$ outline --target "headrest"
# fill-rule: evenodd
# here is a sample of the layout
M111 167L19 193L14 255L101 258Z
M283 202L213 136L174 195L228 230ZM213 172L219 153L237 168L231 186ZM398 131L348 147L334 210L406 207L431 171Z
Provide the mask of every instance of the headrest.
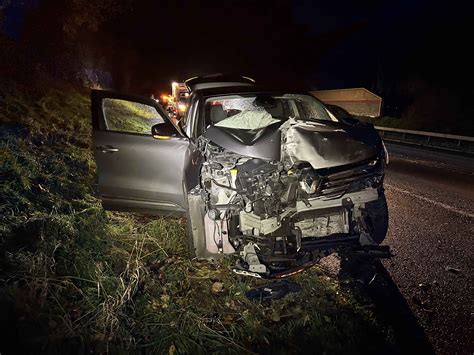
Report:
M217 123L227 118L227 115L222 105L212 105L210 111L210 116L211 120L213 123Z

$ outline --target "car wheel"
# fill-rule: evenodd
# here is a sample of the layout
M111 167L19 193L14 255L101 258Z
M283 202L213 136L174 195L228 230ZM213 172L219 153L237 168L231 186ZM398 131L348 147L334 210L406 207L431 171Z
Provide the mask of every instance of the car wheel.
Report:
M385 238L387 233L388 227L388 208L386 199L383 191L380 195L378 200L366 203L365 211L366 213L366 222L370 230L370 234L374 242L380 245Z

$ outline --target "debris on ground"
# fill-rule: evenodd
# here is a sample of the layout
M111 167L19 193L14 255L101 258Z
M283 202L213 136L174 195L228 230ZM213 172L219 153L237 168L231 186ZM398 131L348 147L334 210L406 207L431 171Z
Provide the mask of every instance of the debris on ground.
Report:
M416 296L413 296L412 299L414 303L418 306L424 311L428 313L434 313L434 312L426 301L423 300Z
M252 289L245 294L248 299L259 300L274 300L282 298L289 293L294 292L298 292L301 290L301 286L297 284L285 280L281 281L275 282L269 284L257 287Z
M461 269L449 266L446 266L445 269L447 271L455 274L459 274L461 271Z
M419 286L421 290L425 291L429 291L432 285L428 283L421 283L417 286Z

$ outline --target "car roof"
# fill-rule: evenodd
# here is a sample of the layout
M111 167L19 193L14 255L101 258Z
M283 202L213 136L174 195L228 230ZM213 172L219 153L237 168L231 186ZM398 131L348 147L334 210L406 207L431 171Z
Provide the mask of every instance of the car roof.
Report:
M308 91L298 89L294 90L294 89L274 87L254 86L229 86L225 87L219 87L196 90L192 92L203 97L209 97L222 95L243 94L250 94L254 93L256 94L260 93L277 94L287 93L300 94L310 95Z
M240 75L233 75L217 73L218 74L214 74L202 76L198 76L187 79L184 81L185 85L191 89L191 91L210 88L216 88L234 86L252 86L255 84L255 80L249 77Z

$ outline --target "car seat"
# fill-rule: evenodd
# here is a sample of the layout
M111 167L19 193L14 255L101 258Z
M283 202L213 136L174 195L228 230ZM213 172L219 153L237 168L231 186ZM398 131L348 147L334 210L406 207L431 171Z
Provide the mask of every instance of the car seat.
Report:
M275 100L275 102L274 106L269 107L265 107L265 109L268 113L272 115L272 117L277 117L282 118L280 117L285 117L283 107L282 100Z
M222 105L212 105L210 111L210 116L211 120L213 123L217 123L227 118L227 115Z

